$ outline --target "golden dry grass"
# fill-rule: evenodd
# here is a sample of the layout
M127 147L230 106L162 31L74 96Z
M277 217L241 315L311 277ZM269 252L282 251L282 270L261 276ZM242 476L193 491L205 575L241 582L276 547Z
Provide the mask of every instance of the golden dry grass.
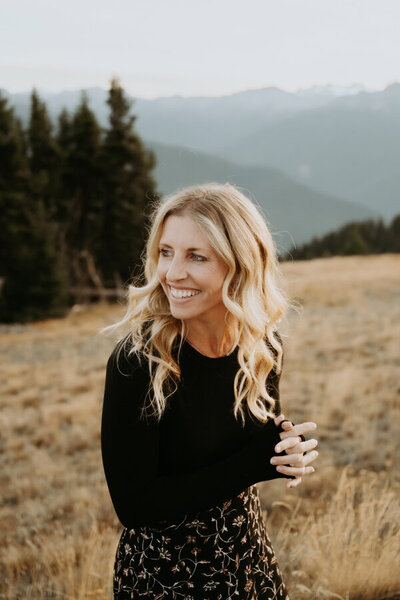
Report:
M282 328L285 338L285 364L281 384L282 409L293 421L314 420L318 425L319 454L315 474L305 477L300 486L288 491L281 480L259 484L268 531L293 600L341 599L346 600L386 600L400 598L400 508L399 381L397 376L400 360L398 328L400 308L400 255L384 255L373 257L341 257L282 264L290 291L304 307L300 313L291 313ZM73 312L65 319L51 320L25 326L0 327L0 367L1 427L0 454L1 532L0 596L3 600L58 598L111 600L113 557L122 529L112 509L102 469L100 449L100 422L106 360L114 342L97 334L99 328L116 320L123 313L120 306L99 305Z

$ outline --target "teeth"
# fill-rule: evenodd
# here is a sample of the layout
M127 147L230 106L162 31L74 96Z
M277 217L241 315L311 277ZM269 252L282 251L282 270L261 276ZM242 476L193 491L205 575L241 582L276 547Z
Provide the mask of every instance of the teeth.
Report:
M171 290L172 295L177 298L190 297L196 295L200 293L200 290L195 291L183 290L185 291L179 290L177 290L173 288L170 288Z

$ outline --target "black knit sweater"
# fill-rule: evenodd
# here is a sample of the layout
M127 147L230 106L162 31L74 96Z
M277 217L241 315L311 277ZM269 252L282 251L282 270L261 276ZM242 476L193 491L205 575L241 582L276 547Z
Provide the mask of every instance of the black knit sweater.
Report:
M121 342L115 347L108 360L107 365L101 427L101 449L105 475L114 509L122 525L128 529L143 525L155 525L161 521L179 521L185 514L192 515L227 500L254 483L280 477L293 478L277 471L275 466L270 464L270 458L277 454L273 448L280 440L280 429L271 418L265 425L250 418L246 408L246 425L242 429L240 417L237 421L233 414L234 391L233 382L238 367L237 348L229 355L216 358L205 357L184 340L178 360L181 368L181 380L176 391L168 399L167 408L160 423L154 418L150 420L140 420L140 407L143 403L149 384L148 365L144 359L141 366L135 356L127 358L123 350L116 364L117 351ZM276 414L280 413L279 398L279 378L273 370L267 380L268 392L278 400Z

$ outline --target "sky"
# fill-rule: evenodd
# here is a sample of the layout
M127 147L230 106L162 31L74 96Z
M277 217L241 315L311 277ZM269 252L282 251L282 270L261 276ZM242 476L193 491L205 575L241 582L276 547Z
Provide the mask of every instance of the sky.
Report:
M152 98L163 96L220 96L244 90L272 86L289 91L330 84L345 86L359 84L370 90L381 89L400 79L400 0L67 0L0 0L0 87L10 92L30 91L34 85L40 91L54 92L95 87L107 88L112 77L117 76L126 90L135 97Z

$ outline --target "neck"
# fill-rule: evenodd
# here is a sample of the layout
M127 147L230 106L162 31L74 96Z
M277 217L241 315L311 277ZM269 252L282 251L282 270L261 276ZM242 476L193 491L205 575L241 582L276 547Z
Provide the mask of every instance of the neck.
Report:
M218 337L217 335L207 337L196 335L193 331L189 331L185 339L197 350L204 355L217 358L218 357L227 355L232 349L232 341L229 335L226 333Z

